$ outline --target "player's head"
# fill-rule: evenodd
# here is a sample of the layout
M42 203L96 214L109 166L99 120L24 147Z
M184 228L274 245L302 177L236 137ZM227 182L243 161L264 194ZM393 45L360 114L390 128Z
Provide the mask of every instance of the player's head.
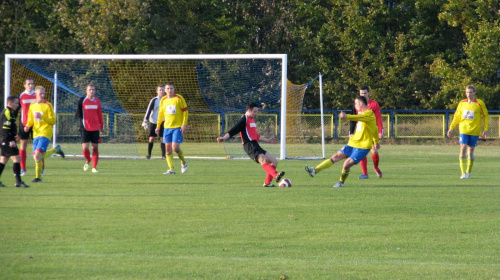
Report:
M175 88L173 82L167 82L165 86L165 92L169 98L174 96L175 94Z
M251 117L254 118L257 116L259 108L259 105L257 103L253 102L252 102L248 104L246 108L246 114Z
M355 107L358 112L360 111L364 111L364 110L367 106L367 99L363 96L357 96L355 99Z
M362 85L361 87L360 85L359 92L360 96L364 96L365 98L369 98L370 90L368 86L366 85Z
M95 96L96 90L95 85L93 84L88 84L86 87L86 92L87 98L93 98Z
M12 109L15 110L17 110L19 107L19 97L14 95L12 95L7 97L7 106Z
M165 93L165 89L164 85L158 85L157 88L157 93L158 97L163 97L163 96Z
M476 89L476 87L472 85L467 85L465 89L467 98L473 100L475 99Z
M40 103L45 101L45 91L46 91L44 87L42 86L37 86L35 87L36 101Z
M33 91L34 85L34 80L31 78L26 78L24 82L24 87L27 92L29 92Z

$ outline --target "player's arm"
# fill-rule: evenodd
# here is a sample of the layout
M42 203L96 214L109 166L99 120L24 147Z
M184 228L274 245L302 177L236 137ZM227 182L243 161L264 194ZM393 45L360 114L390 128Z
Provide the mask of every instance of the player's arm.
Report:
M460 123L462 114L461 104L459 104L454 114L453 119L449 127L449 129L447 132L447 137L450 138L451 138L451 134L454 128Z
M219 143L224 141L235 135L245 129L246 125L246 117L244 116L242 117L241 117L237 124L230 129L225 135L221 137L217 137L217 142L219 142Z
M377 126L378 128L379 138L382 138L384 133L381 110L378 103L375 103L375 105L372 111L374 112L376 119Z
M183 120L181 128L181 131L184 133L186 131L186 127L188 120L188 109L187 104L184 98L181 95L181 102L182 108L181 108Z
M25 132L29 132L29 129L33 126L34 122L34 118L33 114L31 110L31 105L29 109L28 109L26 125L24 126L24 130Z
M83 103L84 97L81 97L78 102L77 105L75 116L75 117L79 119L83 119Z
M157 128L159 128L163 122L164 118L165 110L163 103L164 103L165 97L161 99L160 102L158 114L157 121Z
M56 120L53 108L51 104L49 103L47 108L42 116L42 120L47 123L47 124L52 125L56 124Z
M146 129L147 129L147 123L150 116L153 111L156 98L152 98L150 102L147 109L146 113L144 117L143 122L141 126Z
M367 122L372 115L374 115L373 111L369 110L367 110L360 114L354 115L346 114L346 118L351 121L356 121Z
M100 130L103 134L104 130L104 124L102 111L102 107L99 99L98 113L98 117Z
M277 139L274 137L271 138L259 137L259 142L270 143L277 143Z
M488 131L489 127L489 114L487 109L483 101L482 100L479 102L482 107L480 107L484 110L482 112L483 126L482 137L485 138L486 138L486 132Z

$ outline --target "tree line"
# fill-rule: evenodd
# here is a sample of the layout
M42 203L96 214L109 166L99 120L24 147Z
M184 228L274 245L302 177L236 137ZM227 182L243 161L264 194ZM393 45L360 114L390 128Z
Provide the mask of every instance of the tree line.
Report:
M489 109L500 109L500 0L248 0L59 0L4 0L0 5L0 49L2 53L40 53L63 54L74 53L109 54L163 54L288 53L288 78L295 83L307 83L322 72L325 97L325 108L345 108L350 106L359 86L365 84L371 86L373 98L379 101L382 109L454 109L459 100L464 98L464 87L470 83L477 87L477 96L485 101ZM306 97L306 108L317 109L317 94ZM1 60L2 93L4 84L4 59Z

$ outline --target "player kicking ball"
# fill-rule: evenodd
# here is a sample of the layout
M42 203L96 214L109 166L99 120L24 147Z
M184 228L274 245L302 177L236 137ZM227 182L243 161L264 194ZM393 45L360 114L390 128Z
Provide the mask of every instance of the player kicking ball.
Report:
M237 124L233 127L222 137L217 137L217 142L220 143L237 134L240 133L241 138L243 145L245 151L251 159L260 164L266 173L265 181L263 187L277 187L272 183L273 177L279 183L285 172L277 172L276 170L278 163L275 157L261 148L258 142L273 143L277 142L276 138L266 138L262 137L258 134L255 119L259 110L259 104L252 102L247 105L246 112L240 119Z
M304 166L306 170L312 178L319 172L332 166L336 162L346 158L339 181L333 186L335 188L344 187L344 183L348 176L350 171L350 168L361 161L370 151L374 144L377 151L380 147L378 129L374 112L368 108L366 98L362 96L358 96L355 100L355 107L358 114L356 115L348 115L341 111L338 115L342 118L357 122L355 132L346 145L330 158L324 161L315 167Z

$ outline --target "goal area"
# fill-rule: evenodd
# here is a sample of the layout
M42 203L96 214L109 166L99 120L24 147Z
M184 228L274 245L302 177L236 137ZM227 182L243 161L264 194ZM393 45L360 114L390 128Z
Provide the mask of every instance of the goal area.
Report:
M85 94L85 86L91 83L96 86L96 96L101 100L105 125L105 129L102 135L103 146L100 150L101 156L134 158L146 156L148 132L140 126L149 102L156 94L156 87L173 81L176 94L182 95L188 104L189 114L188 129L184 136L184 145L190 147L186 157L246 157L238 135L223 144L217 144L215 139L229 130L245 112L246 105L252 101L262 105L256 121L259 132L264 137L277 137L278 144L262 144L263 148L280 158L322 158L321 148L316 137L314 141L305 127L302 111L303 98L307 89L307 85L295 85L287 80L287 54L232 55L68 55L6 54L5 59L5 105L8 95L17 95L24 91L23 83L26 78L32 78L36 84L46 87L46 99L53 104L57 120L54 130L53 142L61 144L68 155L81 155L79 126L75 114L78 99Z

